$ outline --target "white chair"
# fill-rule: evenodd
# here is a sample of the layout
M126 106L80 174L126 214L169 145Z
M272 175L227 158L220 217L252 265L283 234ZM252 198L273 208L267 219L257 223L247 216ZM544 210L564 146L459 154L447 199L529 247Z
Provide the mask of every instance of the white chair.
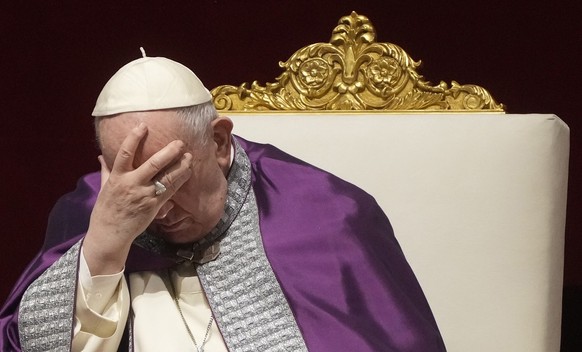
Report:
M544 114L506 114L484 89L477 86L445 85L431 86L416 73L417 64L400 48L392 44L374 42L374 30L367 18L353 14L342 18L329 43L319 43L300 49L283 66L286 70L274 84L233 87L221 86L212 91L216 102L235 123L235 133L254 141L273 144L290 153L356 184L374 196L390 218L396 235L429 301L448 350L452 352L481 351L542 352L559 351L564 236L569 139L569 129L557 116ZM357 61L367 53L376 53L365 60Z

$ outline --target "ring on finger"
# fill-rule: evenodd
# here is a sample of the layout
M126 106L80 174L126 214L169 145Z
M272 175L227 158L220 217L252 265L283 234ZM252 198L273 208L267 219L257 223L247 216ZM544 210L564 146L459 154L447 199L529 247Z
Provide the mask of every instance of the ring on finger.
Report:
M155 195L158 196L162 195L167 189L165 185L159 181L155 179L154 183L155 191Z

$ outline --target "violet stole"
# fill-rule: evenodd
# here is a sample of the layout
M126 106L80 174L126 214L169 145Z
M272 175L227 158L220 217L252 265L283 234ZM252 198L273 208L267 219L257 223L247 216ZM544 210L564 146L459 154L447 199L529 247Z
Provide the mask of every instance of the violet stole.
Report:
M322 171L275 148L240 140L252 163L253 185L259 207L260 224L264 246L271 265L287 298L310 351L445 351L444 344L431 311L422 291L395 238L388 219L372 197L356 187L328 173Z

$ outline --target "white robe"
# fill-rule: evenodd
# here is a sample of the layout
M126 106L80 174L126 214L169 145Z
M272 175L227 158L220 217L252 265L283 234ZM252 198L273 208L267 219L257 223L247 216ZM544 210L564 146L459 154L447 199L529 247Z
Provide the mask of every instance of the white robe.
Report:
M188 334L176 305L160 274L155 272L138 272L129 275L131 294L122 272L112 275L91 276L83 255L81 254L76 304L75 324L73 342L73 351L116 351L123 334L129 312L130 299L134 316L134 350L138 352L159 351L197 351ZM190 266L179 268L171 273L171 279L179 296L180 307L199 348L203 342L211 314L211 310L194 269ZM228 351L214 320L203 348L207 352L217 352Z

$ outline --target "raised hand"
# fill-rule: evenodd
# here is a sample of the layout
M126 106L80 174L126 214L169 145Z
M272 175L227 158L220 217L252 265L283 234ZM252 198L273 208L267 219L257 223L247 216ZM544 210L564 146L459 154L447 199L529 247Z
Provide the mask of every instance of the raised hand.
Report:
M92 275L111 274L119 272L123 268L132 241L149 226L160 209L191 176L192 154L184 152L185 143L176 139L161 149L136 168L136 151L147 133L147 128L143 123L133 129L121 144L111 169L108 168L102 156L98 157L101 164L102 187L93 210L88 231L83 246L84 255ZM157 179L168 190L156 196L154 183Z

